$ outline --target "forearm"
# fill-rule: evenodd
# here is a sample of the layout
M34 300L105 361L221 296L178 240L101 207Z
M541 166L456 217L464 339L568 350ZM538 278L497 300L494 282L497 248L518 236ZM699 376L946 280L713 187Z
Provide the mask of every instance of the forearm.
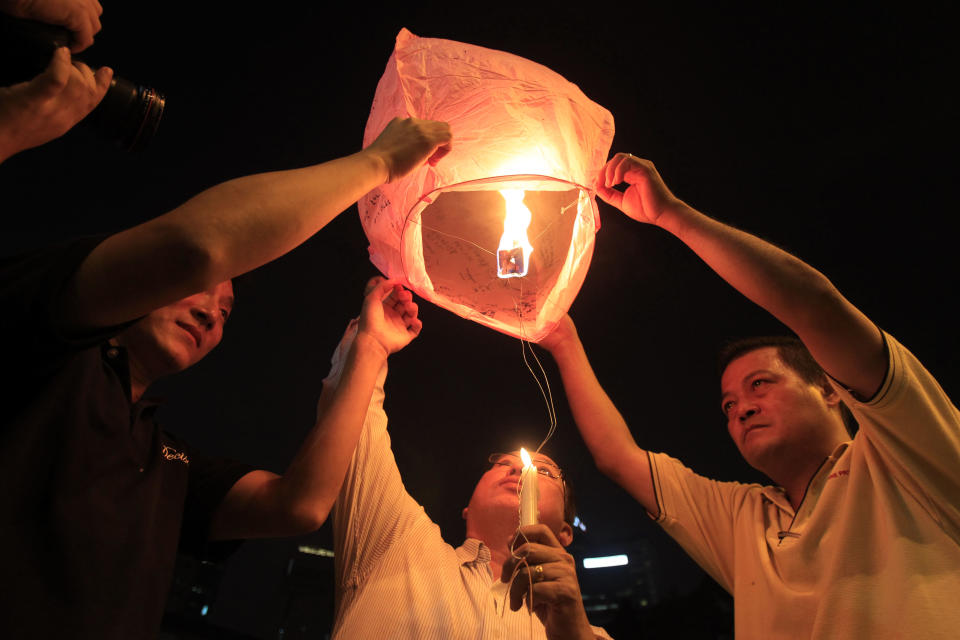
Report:
M561 621L557 624L551 624L546 630L546 635L549 640L595 640L596 635L591 627L581 604L580 606L581 612L579 615L571 616L572 620L565 620Z
M722 278L748 298L764 308L796 332L802 330L806 325L815 323L816 311L828 305L839 306L840 294L820 272L786 252L759 238L719 222L681 202L665 211L657 221L658 225L674 235L688 246Z
M376 155L359 152L348 156L306 168L260 174L232 180L208 189L164 216L169 224L182 225L212 258L209 283L214 284L253 269L286 253L306 240L366 193L387 179L386 165Z
M582 600L582 596L578 587L571 603L560 611L551 612L546 621L545 630L548 640L594 640L596 636L588 620Z
M386 361L387 353L376 340L363 333L358 333L349 351L342 375L324 410L279 482L278 493L288 512L295 515L295 519L307 523L308 529L318 527L325 521L338 494L351 458L360 436L378 375Z
M212 540L284 536L307 533L317 529L324 523L336 498L360 435L377 378L386 358L385 352L361 333L350 348L339 384L331 391L324 389L329 401L284 474L278 475L262 470L254 471L241 478L230 490L213 515L209 535Z
M885 369L882 341L879 331L862 312L852 305L822 273L790 254L759 238L714 220L680 201L665 210L656 223L680 239L723 279L749 299L765 309L796 333L827 372L867 396L879 386Z
M598 468L607 475L616 476L639 449L624 419L600 384L590 364L581 342L574 336L566 340L551 352L559 368L568 402L575 422Z
M86 259L66 292L62 314L66 331L118 324L144 315L155 309L261 266L298 246L356 200L386 178L386 167L376 155L361 152L309 168L260 174L232 180L206 190L173 211L141 225L106 238Z

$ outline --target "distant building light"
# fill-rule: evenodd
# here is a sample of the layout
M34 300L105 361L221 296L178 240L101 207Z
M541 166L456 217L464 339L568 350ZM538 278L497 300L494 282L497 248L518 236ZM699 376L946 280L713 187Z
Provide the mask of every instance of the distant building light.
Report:
M325 548L313 547L305 545L298 546L298 551L305 554L314 555L324 557L334 557L334 552Z
M610 556L589 558L583 558L583 567L587 569L619 566L628 565L628 557L624 554Z
M586 611L593 612L608 611L612 610L614 611L619 610L619 604L614 602L615 603L602 603L596 604L584 605Z
M209 607L208 605L204 605L200 611L200 615L203 616L207 615L208 611L209 611Z

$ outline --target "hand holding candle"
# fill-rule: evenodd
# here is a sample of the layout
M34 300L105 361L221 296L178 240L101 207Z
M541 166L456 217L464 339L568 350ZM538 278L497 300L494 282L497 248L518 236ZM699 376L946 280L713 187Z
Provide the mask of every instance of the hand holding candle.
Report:
M538 472L537 467L533 465L531 458L525 449L521 448L520 452L524 466L521 473L520 484L520 527L539 523L539 512L538 507L539 501Z

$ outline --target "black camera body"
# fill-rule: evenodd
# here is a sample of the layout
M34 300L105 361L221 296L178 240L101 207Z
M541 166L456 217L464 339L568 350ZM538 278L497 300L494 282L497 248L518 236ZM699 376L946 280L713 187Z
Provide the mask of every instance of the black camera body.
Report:
M94 130L98 135L112 141L127 151L142 149L151 140L157 129L165 106L165 97L152 88L134 83L114 75L105 97L92 113L80 123ZM59 47L70 46L71 32L62 27L11 17L0 13L0 87L29 80L43 71L49 63L53 53ZM84 59L74 55L74 59Z

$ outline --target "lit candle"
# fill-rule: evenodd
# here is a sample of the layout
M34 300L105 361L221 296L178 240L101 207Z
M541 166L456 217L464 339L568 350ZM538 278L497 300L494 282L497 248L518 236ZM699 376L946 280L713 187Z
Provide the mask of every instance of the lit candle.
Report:
M521 448L521 458L524 464L521 474L520 483L520 526L524 526L537 523L539 518L538 505L539 500L538 473L537 467L533 465L531 458L525 449Z

